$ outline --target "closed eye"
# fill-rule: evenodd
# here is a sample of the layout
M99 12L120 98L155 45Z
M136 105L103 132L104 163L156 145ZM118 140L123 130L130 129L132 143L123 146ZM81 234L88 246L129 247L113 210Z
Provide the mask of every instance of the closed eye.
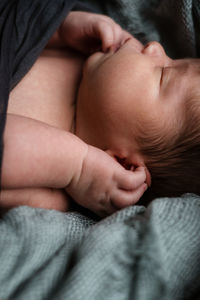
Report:
M161 69L160 76L160 85L161 87L164 77L164 69L166 68L162 67Z

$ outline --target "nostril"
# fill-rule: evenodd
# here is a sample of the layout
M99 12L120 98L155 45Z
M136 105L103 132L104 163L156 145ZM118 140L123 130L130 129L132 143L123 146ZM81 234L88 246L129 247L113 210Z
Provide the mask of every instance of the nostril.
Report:
M151 55L155 54L156 50L156 44L158 43L154 42L150 42L148 43L144 46L143 53Z
M145 47L144 45L143 53L148 55L153 56L166 57L166 55L165 51L160 43L156 41L152 41L152 42L147 43Z

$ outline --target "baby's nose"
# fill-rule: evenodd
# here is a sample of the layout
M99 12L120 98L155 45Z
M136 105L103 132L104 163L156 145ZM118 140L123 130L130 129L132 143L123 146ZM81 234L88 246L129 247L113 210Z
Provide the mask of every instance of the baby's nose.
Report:
M160 43L156 42L157 41L153 41L148 43L144 46L143 52L142 50L143 53L148 55L151 56L166 56L166 54L163 48Z

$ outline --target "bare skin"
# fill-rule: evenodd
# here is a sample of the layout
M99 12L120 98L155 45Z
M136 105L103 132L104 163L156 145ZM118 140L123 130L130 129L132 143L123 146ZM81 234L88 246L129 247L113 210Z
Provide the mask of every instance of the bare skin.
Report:
M79 54L67 49L45 49L29 72L13 90L10 95L8 113L12 114L19 115L37 120L66 131L74 133L74 121L76 92L78 87L84 58ZM24 188L26 189L7 190L3 190L1 196L1 201L12 207L14 199L18 199L21 205L29 205L35 207L42 207L64 211L69 210L70 199L64 189L36 188Z
M37 207L52 208L64 211L69 208L67 194L71 196L80 204L103 216L138 201L151 181L148 170L140 167L145 166L145 158L141 155L134 138L137 133L137 124L149 123L160 132L167 134L172 130L178 129L187 93L198 86L199 77L197 67L200 61L189 59L173 60L168 57L160 44L156 42L149 43L145 46L124 31L110 19L86 13L80 13L78 21L72 12L61 27L60 35L57 31L49 43L52 49L46 49L26 76L12 92L8 110L10 116L25 116L32 128L28 135L35 137L34 142L30 139L26 153L30 153L30 157L25 166L26 171L20 173L22 161L17 166L16 178L13 178L13 164L16 164L16 152L4 160L6 172L3 177L4 189L1 195L1 206L8 207L25 204ZM42 160L37 156L43 168L34 165L27 167L36 153L31 155L31 145L46 140L43 145L44 149L49 140L44 128L40 131L42 124L49 124L48 131L52 133L51 143L55 142L49 161L54 162L59 161L50 168L54 173L60 164L68 166L61 173L57 171L59 176L55 178L56 182L48 181L49 172L43 172L49 168L44 151ZM56 140L57 134L54 128L58 128L61 137L66 131L73 135L65 137L70 140L64 145ZM14 117L13 127L8 125L8 137L16 128L17 117ZM65 154L61 161L52 153L59 153L62 148ZM95 35L93 47L89 42L88 37ZM83 76L82 71L84 58L92 54L84 65ZM28 176L23 176L31 170L36 170L30 174L31 182ZM22 119L23 127L23 132L26 131L25 119ZM12 139L21 134L22 129L13 135ZM44 122L39 125L29 120L36 120ZM130 171L125 174L119 164ZM69 47L74 48L80 52L69 51ZM110 160L110 156L117 160L120 164ZM80 32L80 20L84 21ZM16 148L16 144L12 144L11 151ZM35 134L33 128L42 134ZM85 144L73 137L79 137ZM63 48L63 44L68 43L68 47ZM68 41L67 36L74 37ZM78 104L75 112L76 98ZM10 174L8 166L11 161ZM19 156L19 162L21 158L22 149ZM102 45L98 50L100 40ZM88 150L87 145L93 145ZM62 178L67 178L65 183ZM100 152L97 148L104 150ZM162 114L162 123L160 118ZM41 187L41 178L43 183Z
M75 47L84 54L72 51L61 45L66 42L63 33L67 29L75 32L78 25L71 14L69 20L70 26L65 21L60 34L61 40L59 40L57 31L49 43L50 49L45 49L32 68L11 93L8 110L8 119L5 134L7 147L4 155L2 183L4 188L1 193L1 207L10 208L14 206L23 205L55 209L65 211L69 209L69 201L68 194L80 204L90 209L99 215L104 216L112 213L119 209L137 202L147 188L145 168L141 167L134 170L126 170L117 162L102 150L87 145L74 136L75 123L74 123L76 95L80 81L85 54L88 50L84 46L84 42L80 37L81 43L77 43L77 35L74 41L70 39L70 47ZM84 24L87 20L94 25L95 30L88 35L97 34L105 51L119 47L119 43L123 44L129 35L107 17L98 23L92 14L81 14ZM32 145L38 145L40 153L46 146L46 132L48 128L52 135L51 143L55 146L50 152L50 160L45 157L45 150L41 161L38 152L31 155ZM69 153L61 159L59 154L56 158L59 163L51 159L52 155L65 148ZM25 146L17 138L20 132L24 132L28 129L25 139L30 140ZM57 136L66 137L69 141L60 144L56 143ZM42 163L36 165L30 159L35 156ZM26 162L21 157L22 151L29 154ZM10 135L16 139L16 144L12 143L13 139L9 140ZM16 159L16 149L20 149L18 159ZM13 173L13 164L18 171ZM59 171L58 176L51 175ZM40 148L40 139L43 144ZM62 160L64 165L59 165ZM80 27L77 32L79 36ZM30 172L29 176L25 175Z

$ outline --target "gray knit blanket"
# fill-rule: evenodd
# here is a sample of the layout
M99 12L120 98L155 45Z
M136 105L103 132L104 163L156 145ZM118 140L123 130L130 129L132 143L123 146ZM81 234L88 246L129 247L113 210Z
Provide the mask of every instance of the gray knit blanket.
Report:
M105 300L171 300L190 299L194 300L200 290L200 199L193 195L187 195L183 198L165 199L157 199L146 208L139 206L129 207L101 221L97 222L77 212L63 213L27 207L16 208L7 213L0 221L0 299L35 300Z
M197 299L200 294L200 197L191 194L187 194L179 198L166 198L156 199L146 208L140 205L124 209L100 221L94 219L86 213L82 213L77 211L65 213L49 210L36 209L25 206L13 209L3 216L0 220L0 299L25 300L114 300L168 300ZM200 1L190 0L128 0L92 1L87 0L97 11L109 14L125 28L135 35L143 42L150 40L160 40L167 50L168 54L174 57L199 56L199 41Z

